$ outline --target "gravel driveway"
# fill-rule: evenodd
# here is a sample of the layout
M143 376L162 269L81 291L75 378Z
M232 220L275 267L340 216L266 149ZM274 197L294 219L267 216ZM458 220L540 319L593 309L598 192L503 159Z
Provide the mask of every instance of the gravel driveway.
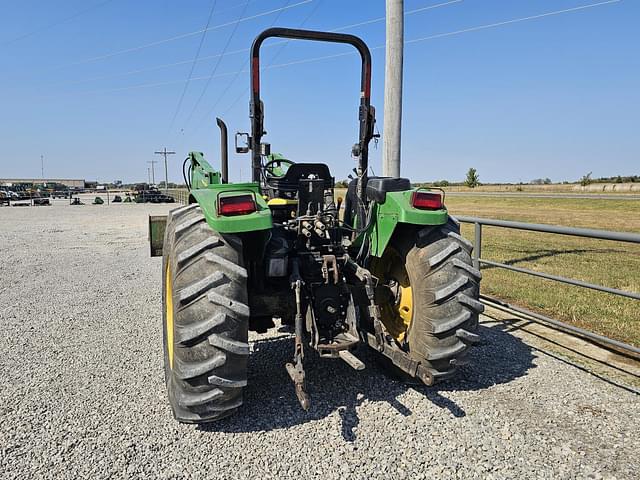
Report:
M474 363L455 381L434 388L410 387L387 377L372 352L359 355L368 368L357 373L338 360L315 363L306 374L313 405L307 414L300 409L284 366L292 350L289 336L279 332L253 337L249 381L241 414L206 427L178 425L172 418L165 397L162 368L161 335L160 258L148 258L146 215L166 213L168 207L159 205L59 206L0 209L0 479L53 478L222 478L420 479L425 478L637 478L640 470L640 397L529 347L499 323L485 323L481 331L487 343L474 351Z

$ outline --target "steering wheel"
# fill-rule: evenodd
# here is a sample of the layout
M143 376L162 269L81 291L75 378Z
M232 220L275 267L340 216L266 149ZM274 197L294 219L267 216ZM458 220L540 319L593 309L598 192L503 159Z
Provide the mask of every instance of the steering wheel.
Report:
M280 178L284 176L291 165L292 165L296 162L281 158L277 158L269 161L263 167L268 177L273 178Z

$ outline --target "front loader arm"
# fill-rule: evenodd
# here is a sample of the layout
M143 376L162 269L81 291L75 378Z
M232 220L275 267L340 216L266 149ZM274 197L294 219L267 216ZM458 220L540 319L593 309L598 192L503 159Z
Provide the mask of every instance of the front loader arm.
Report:
M192 189L206 188L210 185L222 183L221 175L220 172L215 170L204 158L203 153L199 152L190 152L188 159L190 163L190 185Z

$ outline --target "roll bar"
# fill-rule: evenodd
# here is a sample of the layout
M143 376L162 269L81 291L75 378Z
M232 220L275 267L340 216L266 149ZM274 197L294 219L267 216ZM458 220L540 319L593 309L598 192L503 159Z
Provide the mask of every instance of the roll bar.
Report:
M264 133L263 120L263 107L260 97L260 47L265 40L272 37L350 44L358 50L362 60L359 115L359 141L353 148L353 154L358 157L358 196L364 200L364 188L368 166L368 145L373 136L373 129L375 121L375 109L370 104L371 78L371 56L370 51L364 41L354 35L316 31L274 27L265 30L256 37L251 48L251 93L250 110L251 124L252 178L254 182L260 182L261 168L261 138Z

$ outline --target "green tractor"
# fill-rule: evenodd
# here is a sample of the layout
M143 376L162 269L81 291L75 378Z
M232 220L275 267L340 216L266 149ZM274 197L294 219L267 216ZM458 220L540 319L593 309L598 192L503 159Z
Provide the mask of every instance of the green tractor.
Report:
M236 152L252 156L252 183L228 183L227 126L218 118L222 140L221 172L213 169L198 152L189 153L182 170L189 189L188 205L172 210L166 218L151 217L152 254L162 254L164 359L168 399L177 421L196 424L218 420L235 412L242 405L249 353L248 330L262 333L275 326L274 318L294 332L291 363L285 364L302 408L308 409L311 401L305 389L305 351L316 350L315 358L341 359L358 371L366 367L357 356L359 348L371 347L402 373L427 385L451 377L466 360L467 349L480 341L477 331L478 317L484 306L478 301L481 273L471 265L472 244L461 236L458 222L447 214L442 191L412 187L407 178L368 177L368 145L374 136L375 110L370 104L371 56L364 41L351 35L270 27L256 37L251 49L251 133L236 133ZM295 163L271 152L269 144L263 142L263 105L260 99L260 48L265 39L272 37L344 43L356 47L362 59L358 141L351 150L358 163L344 200L334 198L334 179L325 163Z

